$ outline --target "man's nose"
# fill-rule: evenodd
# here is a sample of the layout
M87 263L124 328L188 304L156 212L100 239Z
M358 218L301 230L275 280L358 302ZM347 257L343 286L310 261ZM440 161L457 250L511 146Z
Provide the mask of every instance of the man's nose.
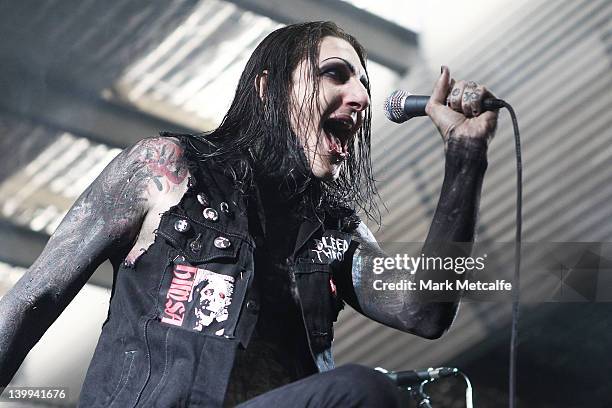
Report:
M370 104L370 99L366 87L358 79L354 78L348 83L347 93L345 99L347 104L355 110L359 112L365 110Z

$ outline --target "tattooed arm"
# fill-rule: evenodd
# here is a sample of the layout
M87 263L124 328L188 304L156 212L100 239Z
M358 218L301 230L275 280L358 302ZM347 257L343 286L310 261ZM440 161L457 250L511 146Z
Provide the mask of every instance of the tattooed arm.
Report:
M428 114L441 133L446 149L445 176L438 204L426 242L421 252L425 257L456 258L470 255L474 236L482 182L487 165L486 154L488 144L496 129L497 112L480 112L480 101L491 94L485 88L472 82L450 80L448 69L444 67L432 93L427 109ZM386 282L399 282L403 279L415 282L420 278L437 282L454 281L462 277L451 270L417 270L413 274L401 269L384 270L383 274L377 275L373 273L374 259L387 257L365 225L361 224L354 235L358 245L353 245L346 259L352 259L351 272L345 272L339 287L348 303L363 314L386 325L427 338L438 338L449 328L456 314L461 293L456 291L374 290L374 280L381 279Z
M343 296L351 306L368 317L391 327L427 338L439 338L451 324L457 311L460 292L454 291L431 292L404 290L374 290L374 281L399 282L404 279L416 282L419 278L438 282L453 281L462 277L452 271L440 270L418 270L413 274L403 269L386 269L380 274L374 274L374 259L390 257L378 245L374 237L365 224L361 223L354 234L354 239L358 244L351 247L346 259L352 259L351 272L343 275L352 277L338 284ZM486 158L486 151L483 146L474 145L466 147L452 140L448 146L446 157L445 176L438 204L426 242L421 252L412 256L439 257L444 258L448 257L469 256L474 236L480 192L487 163ZM463 243L456 246L452 243Z
M164 138L155 138L144 140L119 154L77 200L48 242L40 256L13 288L0 301L0 386L6 386L29 351L75 296L98 266L106 259L120 260L124 258L141 230L142 223L155 201L163 197L174 185L182 183L188 172L182 161L182 149L174 139Z

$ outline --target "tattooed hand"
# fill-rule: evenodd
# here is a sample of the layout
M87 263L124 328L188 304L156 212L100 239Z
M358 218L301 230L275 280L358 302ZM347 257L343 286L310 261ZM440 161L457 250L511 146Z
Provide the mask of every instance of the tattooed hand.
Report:
M77 200L48 242L40 256L13 288L0 301L0 386L6 386L29 351L79 291L99 265L106 259L111 259L115 265L125 257L136 239L150 228L143 228L143 220L154 216L160 202L171 201L166 197L178 195L184 188L188 171L182 159L182 148L176 140L169 138L154 138L144 140L119 154Z
M496 130L498 111L488 111L482 112L481 105L483 99L494 97L487 88L472 81L456 81L451 79L448 67L443 66L441 74L435 85L429 102L426 107L426 112L438 129L444 141L446 148L450 138L470 145L475 143L480 145L479 141L484 141L485 147L492 139Z

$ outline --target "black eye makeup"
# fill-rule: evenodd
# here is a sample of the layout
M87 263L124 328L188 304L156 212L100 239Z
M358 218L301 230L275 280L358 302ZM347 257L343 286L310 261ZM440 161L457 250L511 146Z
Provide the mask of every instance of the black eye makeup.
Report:
M347 66L340 62L331 62L323 65L319 70L320 75L328 76L338 81L343 83L347 81L350 77L351 73Z
M319 69L320 75L328 75L340 81L345 82L353 75L356 73L355 67L348 61L340 57L331 57L321 61L322 65ZM359 79L366 89L369 87L369 81L365 75L361 75Z

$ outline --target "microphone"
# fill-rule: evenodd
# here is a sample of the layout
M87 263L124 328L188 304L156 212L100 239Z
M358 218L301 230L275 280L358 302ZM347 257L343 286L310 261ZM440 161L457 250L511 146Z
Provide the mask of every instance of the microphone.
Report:
M426 116L425 108L429 100L430 96L418 95L413 95L403 90L396 90L385 100L384 109L386 117L390 120L396 123L402 123L414 117L421 116ZM482 101L482 106L483 110L495 110L503 107L503 100L492 98L487 98Z
M427 380L431 380L451 376L456 374L460 371L456 368L447 367L429 368L426 370L411 370L394 372L390 372L382 368L378 367L374 369L384 374L394 382L398 386L409 386L417 384Z

